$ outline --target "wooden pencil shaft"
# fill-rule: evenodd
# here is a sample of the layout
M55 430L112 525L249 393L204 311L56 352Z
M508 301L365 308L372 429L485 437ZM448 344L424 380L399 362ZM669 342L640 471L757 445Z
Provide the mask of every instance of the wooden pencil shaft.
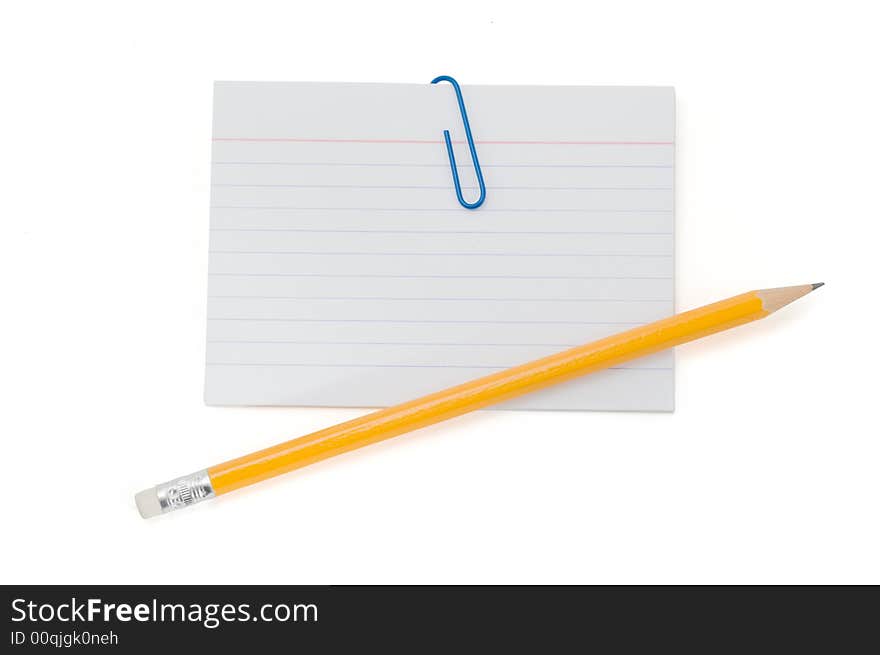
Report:
M749 292L503 371L345 422L209 468L208 473L215 492L221 494L310 464L337 455L593 372L604 369L763 317L812 289L810 285Z

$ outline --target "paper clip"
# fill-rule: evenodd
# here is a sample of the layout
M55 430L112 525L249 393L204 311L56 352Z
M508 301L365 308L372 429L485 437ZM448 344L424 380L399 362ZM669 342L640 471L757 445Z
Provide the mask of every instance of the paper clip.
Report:
M467 142L472 159L480 191L479 199L472 203L467 203L462 194L461 186L449 130L444 130L444 136L453 177L454 186L459 203L464 207L472 210L477 208L483 204L486 194L486 190L473 139L460 87L456 80L449 76L439 76L432 80L431 84L445 81L450 83L455 91L465 131Z

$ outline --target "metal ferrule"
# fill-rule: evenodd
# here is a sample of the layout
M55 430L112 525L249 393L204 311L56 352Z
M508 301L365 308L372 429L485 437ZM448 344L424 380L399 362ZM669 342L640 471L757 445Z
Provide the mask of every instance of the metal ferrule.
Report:
M157 496L162 513L165 513L193 505L207 499L214 497L215 495L207 470L202 470L156 486Z

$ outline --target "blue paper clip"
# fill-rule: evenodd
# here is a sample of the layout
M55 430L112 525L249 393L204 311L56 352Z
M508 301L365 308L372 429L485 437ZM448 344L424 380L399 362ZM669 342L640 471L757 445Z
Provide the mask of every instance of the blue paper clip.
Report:
M449 130L444 130L444 136L453 177L454 186L459 203L464 207L472 210L477 208L483 204L486 194L486 190L473 139L460 87L456 80L449 76L439 76L432 80L431 84L445 81L451 83L455 91L465 131L467 142L472 159L480 191L480 196L474 203L467 203L462 194L461 186Z

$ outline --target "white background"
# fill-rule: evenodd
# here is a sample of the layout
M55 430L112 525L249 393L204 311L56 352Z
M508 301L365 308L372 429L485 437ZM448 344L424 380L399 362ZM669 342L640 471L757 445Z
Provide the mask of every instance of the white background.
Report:
M0 541L0 583L880 583L877 307L876 296L880 178L877 14L869 2L707 2L271 3L106 2L6 3L0 17L0 189L2 312L0 348L3 537ZM660 84L677 87L677 305L680 310L754 288L825 280L828 286L768 320L679 349L675 414L557 413L481 413L354 453L177 514L145 522L134 509L133 494L143 487L360 414L356 410L206 408L202 402L205 325L212 83L213 79L426 82L442 73L467 83Z

